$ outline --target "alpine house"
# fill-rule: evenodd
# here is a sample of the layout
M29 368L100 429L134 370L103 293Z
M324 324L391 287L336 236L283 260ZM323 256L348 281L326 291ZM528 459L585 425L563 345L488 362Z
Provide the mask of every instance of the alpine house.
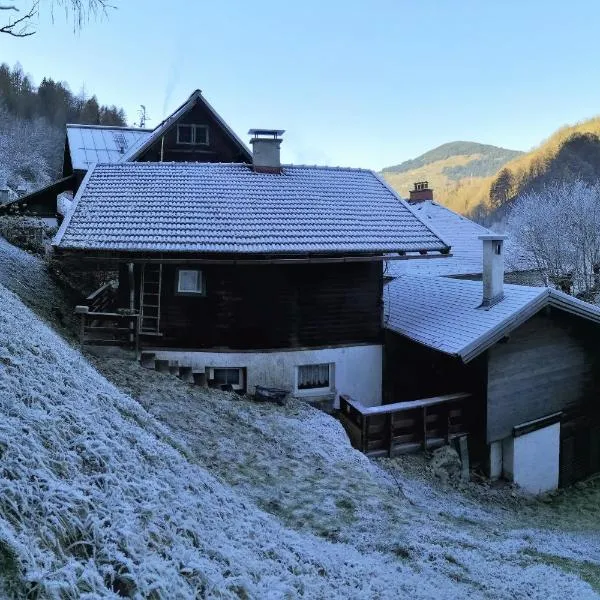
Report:
M253 392L256 386L276 387L317 402L335 402L342 391L369 405L381 404L382 370L382 261L392 254L401 259L448 255L450 248L372 171L357 169L280 165L281 130L251 130L253 150L250 163L140 162L130 156L119 163L99 163L90 168L55 239L56 257L99 270L118 270L118 289L113 310L137 315L136 335L141 355L182 367L206 384ZM170 135L168 126L160 135Z

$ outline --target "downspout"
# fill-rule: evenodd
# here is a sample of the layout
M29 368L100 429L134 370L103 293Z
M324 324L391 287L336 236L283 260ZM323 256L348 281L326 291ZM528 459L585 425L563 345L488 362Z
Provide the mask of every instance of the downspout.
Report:
M164 156L164 134L161 138L161 143L160 158L160 162L163 162Z

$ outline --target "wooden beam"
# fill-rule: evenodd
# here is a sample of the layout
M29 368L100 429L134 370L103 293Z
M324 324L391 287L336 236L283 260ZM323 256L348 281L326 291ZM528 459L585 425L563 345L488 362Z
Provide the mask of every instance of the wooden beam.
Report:
M427 406L431 406L468 398L472 397L472 394L464 392L460 392L451 394L440 396L416 400L376 406L367 407L356 401L344 395L346 403L351 406L364 415L368 415L392 413L406 411Z
M175 257L162 255L154 257L150 254L140 256L135 253L128 254L122 253L95 254L84 252L73 252L57 249L57 256L62 256L66 259L73 258L83 262L100 262L150 264L207 264L241 266L248 265L260 265L281 264L285 265L306 264L373 262L382 262L404 260L442 259L452 255L433 254L421 255L396 255L392 256L372 255L352 255L337 257L305 256L299 257L261 258L214 258L187 256L183 255Z

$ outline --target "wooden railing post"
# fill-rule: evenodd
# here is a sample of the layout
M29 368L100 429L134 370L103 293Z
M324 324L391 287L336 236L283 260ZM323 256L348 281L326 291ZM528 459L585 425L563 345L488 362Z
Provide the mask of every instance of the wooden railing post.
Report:
M85 341L85 333L86 317L89 312L89 307L82 305L77 305L75 308L75 313L80 315L80 347L83 348Z
M388 455L391 459L393 453L394 435L393 418L394 414L390 412L387 416L387 420L388 450Z
M423 449L427 451L427 408L425 405L422 410L423 428Z

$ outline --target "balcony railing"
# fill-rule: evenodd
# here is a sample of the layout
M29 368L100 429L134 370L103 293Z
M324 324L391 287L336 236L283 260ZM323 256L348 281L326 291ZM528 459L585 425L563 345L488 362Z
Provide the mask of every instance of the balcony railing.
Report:
M347 432L354 447L370 456L389 456L437 447L448 443L451 439L468 434L468 419L466 413L472 394L461 392L437 397L416 400L372 407L367 407L345 395L340 396L340 419Z

